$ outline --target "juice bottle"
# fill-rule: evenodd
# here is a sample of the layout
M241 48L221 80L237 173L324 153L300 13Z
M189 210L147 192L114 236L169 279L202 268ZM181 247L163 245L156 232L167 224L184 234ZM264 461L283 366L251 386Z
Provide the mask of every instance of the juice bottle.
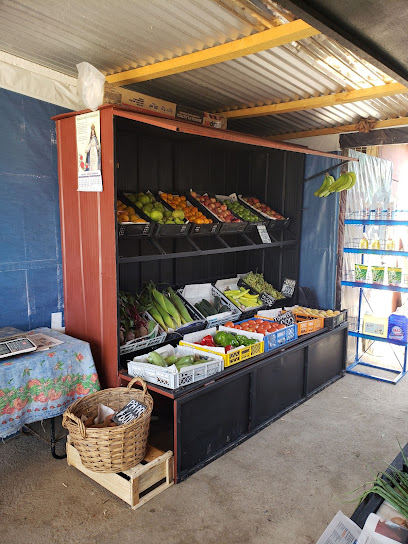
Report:
M395 250L395 244L392 238L390 237L389 237L386 244L386 250Z
M375 237L371 245L371 249L376 250L380 250L380 243L379 238L377 233L376 232Z
M366 233L363 233L363 235L360 241L359 246L360 249L368 249L369 245Z

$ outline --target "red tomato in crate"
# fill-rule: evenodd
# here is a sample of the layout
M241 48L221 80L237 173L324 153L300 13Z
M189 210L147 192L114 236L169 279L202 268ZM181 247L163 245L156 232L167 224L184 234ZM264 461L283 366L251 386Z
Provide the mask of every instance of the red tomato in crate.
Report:
M232 321L228 321L223 325L226 327L233 328L235 327L233 322Z
M277 329L281 330L279 329L284 329L285 327L285 325L281 324L277 324Z
M242 330L242 329L241 325L238 324L234 326L235 329Z

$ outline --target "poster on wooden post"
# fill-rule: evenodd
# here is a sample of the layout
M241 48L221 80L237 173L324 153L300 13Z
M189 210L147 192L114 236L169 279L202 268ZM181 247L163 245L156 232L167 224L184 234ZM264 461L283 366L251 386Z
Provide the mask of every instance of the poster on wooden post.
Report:
M99 192L103 191L101 168L101 149L100 126L100 112L97 111L79 115L75 118L76 122L77 164L78 162L78 191Z

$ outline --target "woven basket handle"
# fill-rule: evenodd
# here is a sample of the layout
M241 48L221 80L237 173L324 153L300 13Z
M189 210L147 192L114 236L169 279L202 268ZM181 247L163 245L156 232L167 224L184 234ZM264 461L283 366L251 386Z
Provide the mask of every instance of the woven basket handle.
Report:
M135 377L128 383L127 388L127 392L129 392L133 385L137 382L139 382L141 385L143 389L143 395L145 396L147 392L147 385L145 381L140 377Z
M80 433L83 438L86 438L86 428L82 421L75 415L72 412L66 411L63 416L63 423L62 423L65 428L67 428L66 423L69 418L71 420L78 425Z

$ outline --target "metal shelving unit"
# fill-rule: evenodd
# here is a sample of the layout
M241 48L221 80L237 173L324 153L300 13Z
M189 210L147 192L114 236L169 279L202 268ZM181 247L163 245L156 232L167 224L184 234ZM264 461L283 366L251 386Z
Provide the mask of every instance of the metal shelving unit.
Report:
M344 286L359 288L358 316L354 324L352 317L350 320L349 336L356 338L356 344L355 359L353 363L347 367L346 372L357 375L389 383L396 384L403 378L407 372L407 357L408 343L400 341L366 334L361 332L362 318L361 314L363 298L369 303L364 293L364 289L372 289L403 292L408 292L408 284L406 276L403 278L402 285L390 285L375 283L369 280L364 282L355 281L354 271L348 271L341 283ZM401 370L376 365L363 361L363 357L375 342L381 342L393 345L404 347L404 354L402 362L393 349L393 351ZM386 226L390 227L403 226L408 226L408 220L402 219L377 220L373 219L363 219L361 212L351 213L349 218L345 219L345 225L360 225L363 227L362 232L365 232L367 226ZM385 242L381 242L381 249L377 250L373 249L360 249L358 240L353 240L342 250L346 253L361 254L361 264L364 264L364 255L370 254L375 255L408 257L408 251L389 250L385 249ZM361 371L355 370L356 366L360 366L385 371L396 375L393 379L371 374ZM370 341L369 345L359 356L359 342L361 338ZM407 211L395 211L395 217L407 217Z

